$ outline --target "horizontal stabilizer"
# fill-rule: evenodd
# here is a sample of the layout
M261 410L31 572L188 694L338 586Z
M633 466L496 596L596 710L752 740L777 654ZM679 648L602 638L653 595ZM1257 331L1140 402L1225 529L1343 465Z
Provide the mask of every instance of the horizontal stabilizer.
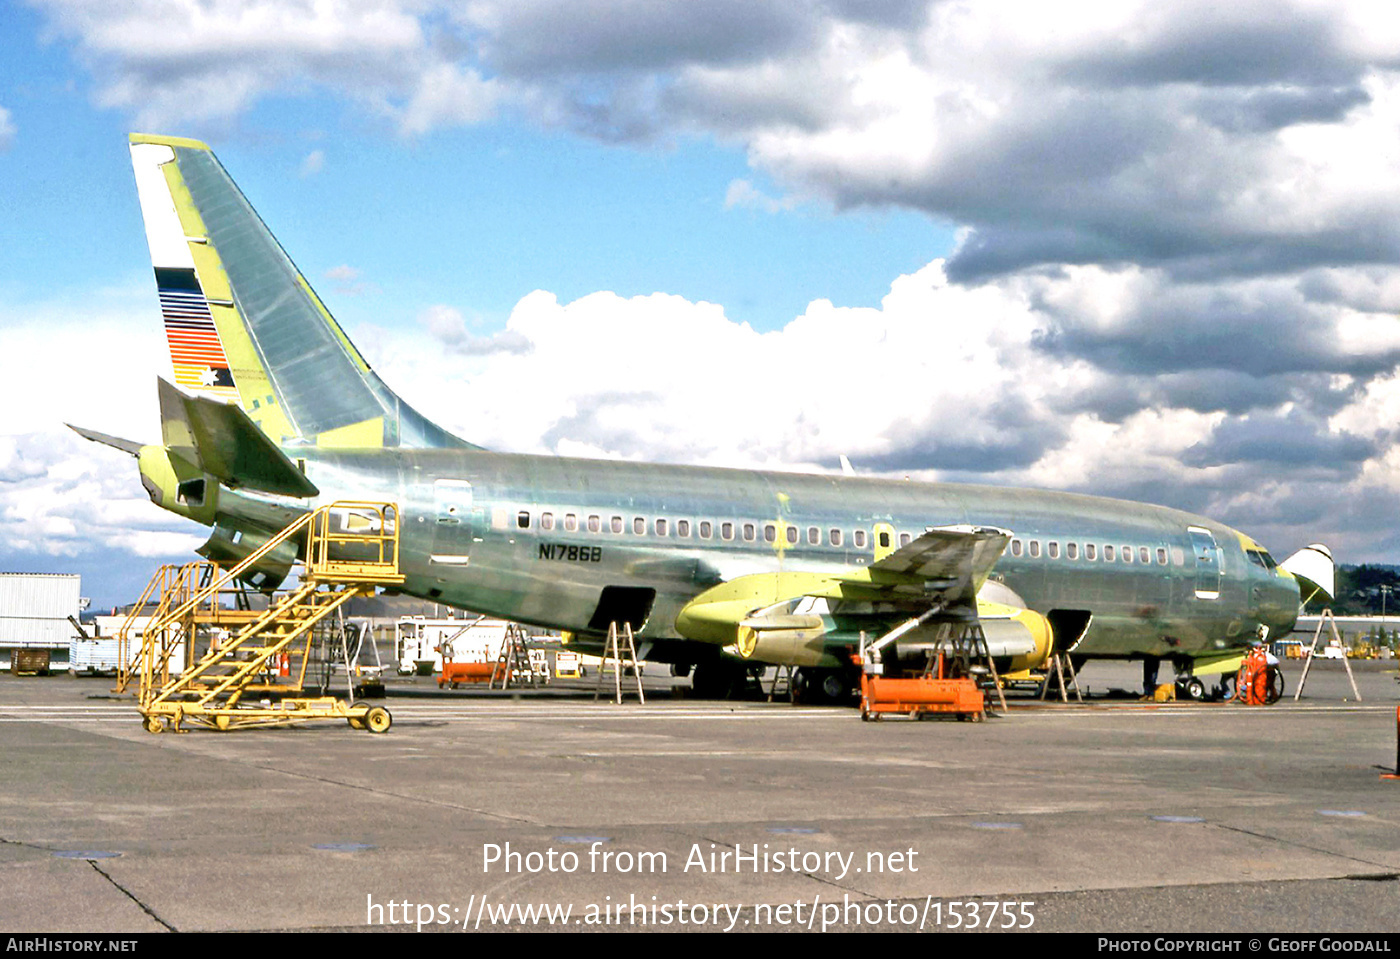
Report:
M253 422L241 408L205 397L187 395L163 379L158 379L164 443L169 450L216 477L231 488L245 487L275 494L302 497L316 496L319 490Z
M144 444L111 436L106 434L76 426L72 424L64 424L86 439L115 448L134 456L138 456L141 448Z
M1322 544L1310 544L1290 556L1279 565L1297 579L1301 585L1300 598L1305 603L1321 592L1329 602L1335 595L1335 570L1334 561L1329 548Z

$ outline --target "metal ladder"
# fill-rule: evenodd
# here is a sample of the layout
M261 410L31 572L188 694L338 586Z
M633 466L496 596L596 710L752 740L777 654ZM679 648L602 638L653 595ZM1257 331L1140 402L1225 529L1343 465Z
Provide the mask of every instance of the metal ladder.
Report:
M497 677L500 677L501 689L508 689L513 680L517 685L534 687L539 683L530 655L530 646L522 627L515 623L508 624L496 665L488 684L488 689L496 688Z
M615 704L623 703L623 673L625 668L630 667L633 671L639 702L645 705L645 697L642 685L642 670L637 658L633 632L630 622L624 622L620 630L618 622L610 622L603 656L600 665L594 700L598 699L603 687L604 678L609 660L613 661L615 680Z

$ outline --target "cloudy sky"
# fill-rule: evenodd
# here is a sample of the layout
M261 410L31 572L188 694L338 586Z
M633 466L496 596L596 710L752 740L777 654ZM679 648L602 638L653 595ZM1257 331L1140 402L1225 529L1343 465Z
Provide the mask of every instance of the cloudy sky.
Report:
M1400 187L1400 15L1375 2L923 2L919 0L342 0L0 0L0 399L0 569L80 570L99 605L121 600L159 558L178 558L203 537L147 504L130 460L65 433L64 419L144 441L158 436L153 379L168 367L124 139L130 129L206 139L384 378L430 416L474 442L505 450L830 471L844 452L862 472L1086 491L1181 506L1245 529L1280 555L1320 539L1344 562L1400 562L1394 504L1400 500Z

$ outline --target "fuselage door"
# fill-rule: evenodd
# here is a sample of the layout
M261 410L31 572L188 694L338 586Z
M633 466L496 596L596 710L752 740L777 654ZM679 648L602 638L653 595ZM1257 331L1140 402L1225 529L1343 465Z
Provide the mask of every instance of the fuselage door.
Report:
M1196 564L1196 581L1195 596L1199 599L1218 599L1220 595L1221 572L1220 565L1220 553L1213 534L1208 530L1198 527L1189 527L1188 531L1192 541Z
M473 497L471 484L467 481L442 479L434 482L434 519L435 525L431 560L435 563L451 565L465 565L472 538L472 509Z

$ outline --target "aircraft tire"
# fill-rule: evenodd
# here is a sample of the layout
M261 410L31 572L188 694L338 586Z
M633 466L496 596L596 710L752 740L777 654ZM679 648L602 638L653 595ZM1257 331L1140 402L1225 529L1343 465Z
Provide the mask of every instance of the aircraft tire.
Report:
M1185 681L1184 690L1187 698L1193 701L1204 701L1206 697L1206 688L1204 684L1198 677L1192 676Z
M854 688L847 673L841 670L806 667L800 667L796 672L798 700L804 704L815 705L833 704L846 705Z
M742 680L745 674L743 669L735 669L720 659L698 664L694 667L691 677L692 690L696 698L708 700L720 700L734 698L736 688L742 688Z

